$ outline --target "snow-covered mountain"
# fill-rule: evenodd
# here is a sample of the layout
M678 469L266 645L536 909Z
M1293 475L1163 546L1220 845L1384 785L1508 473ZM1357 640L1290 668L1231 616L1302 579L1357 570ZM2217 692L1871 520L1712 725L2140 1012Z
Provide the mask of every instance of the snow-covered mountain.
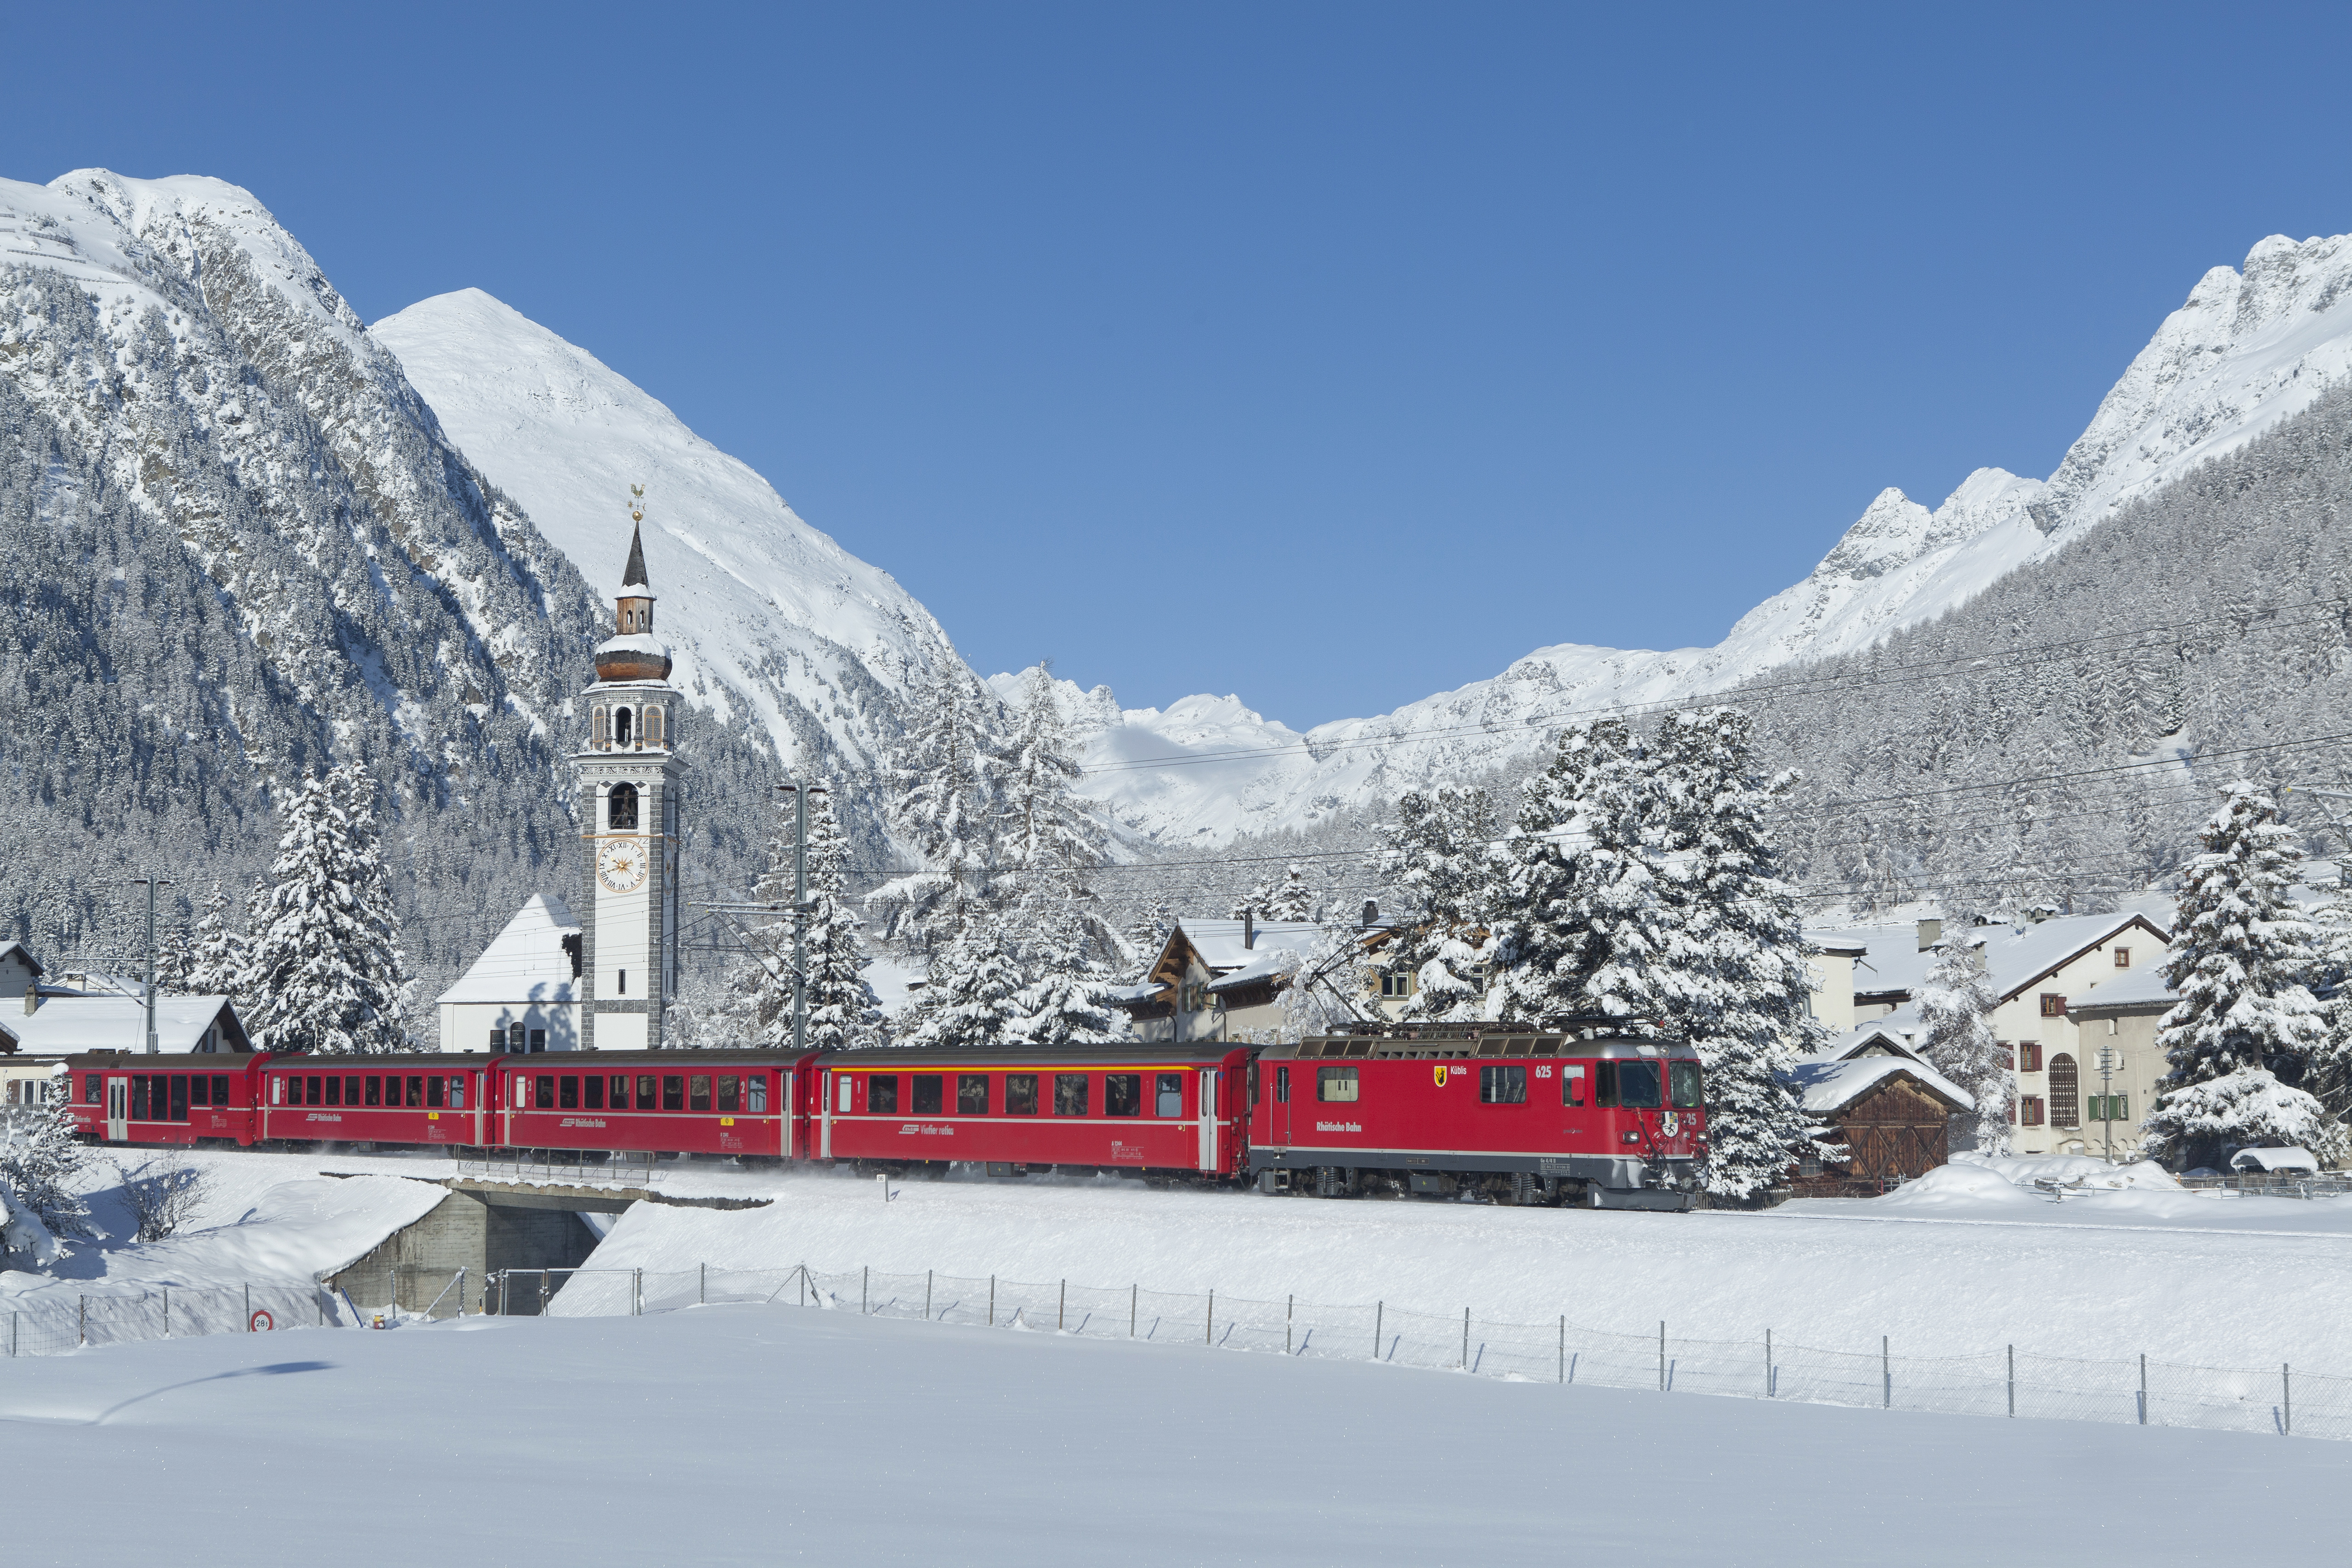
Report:
M956 657L938 622L887 574L859 560L797 516L761 475L694 434L667 407L596 359L486 293L470 289L425 300L374 324L373 337L391 349L452 440L602 590L617 584L621 562L614 551L633 483L646 487L645 552L658 606L656 626L677 660L672 681L721 721L747 718L766 732L783 759L813 759L827 773L869 771L898 731L909 672Z
M2232 451L2304 409L2352 366L2352 235L2295 242L2275 235L2252 247L2242 269L2211 268L2132 363L2047 482L1981 468L1932 511L1894 489L1885 489L1807 578L1757 606L1715 647L1657 652L1566 644L1539 648L1496 676L1373 718L1336 721L1300 733L1251 711L1238 696L1186 698L1165 710L1131 710L1108 721L1108 693L1064 684L1062 705L1088 739L1087 791L1128 836L1168 844L1213 843L1237 832L1307 826L1412 786L1532 763L1559 722L1597 709L1678 701L1724 689L1783 664L1862 649L1895 629L1933 619L2209 460ZM1009 700L1015 686L1001 677L991 683Z

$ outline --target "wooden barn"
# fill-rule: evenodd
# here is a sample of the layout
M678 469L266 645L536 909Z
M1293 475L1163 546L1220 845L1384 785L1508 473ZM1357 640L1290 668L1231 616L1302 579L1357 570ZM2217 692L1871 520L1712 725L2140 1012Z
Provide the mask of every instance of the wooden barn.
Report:
M1820 1122L1822 1144L1846 1148L1843 1162L1807 1155L1790 1173L1790 1184L1794 1196L1874 1196L1947 1163L1948 1126L1953 1115L1974 1110L1971 1098L1912 1053L1899 1039L1864 1029L1825 1052L1801 1061L1790 1075L1805 1110Z

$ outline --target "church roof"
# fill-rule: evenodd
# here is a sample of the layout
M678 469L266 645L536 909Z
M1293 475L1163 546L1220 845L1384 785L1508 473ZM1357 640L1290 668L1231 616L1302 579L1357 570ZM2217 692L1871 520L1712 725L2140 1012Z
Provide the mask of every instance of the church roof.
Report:
M581 929L563 901L553 895L533 894L458 980L438 998L441 1003L538 1004L568 1003L577 999L578 988L563 938L580 934Z
M642 550L641 525L634 525L632 542L622 582L625 589L632 585L649 587Z

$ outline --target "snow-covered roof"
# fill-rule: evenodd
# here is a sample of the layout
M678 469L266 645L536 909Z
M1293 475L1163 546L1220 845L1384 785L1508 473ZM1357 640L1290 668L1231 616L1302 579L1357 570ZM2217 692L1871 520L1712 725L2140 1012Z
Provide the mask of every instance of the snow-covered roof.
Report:
M2104 980L2085 994L2070 997L2070 1007L2076 1011L2096 1008L2168 1008L2179 1001L2179 994L2162 979L2159 964L2153 961L2116 973L2114 978Z
M2318 1172L2318 1162L2310 1152L2296 1147L2242 1149L2233 1155L2231 1163L2234 1169L2244 1170L2258 1168L2266 1172L2289 1170Z
M1832 1040L1804 1059L1822 1062L1842 1061L1865 1055L1892 1053L1897 1056L1916 1059L1916 1053L1909 1043L1919 1028L1916 1009L1907 1006L1886 1017L1868 1023ZM1904 1024L1896 1022L1906 1014L1911 1015Z
M1937 956L1932 948L1924 952L1919 949L1917 922L1840 930L1806 931L1803 934L1804 942L1821 951L1855 956L1853 988L1857 994L1916 991ZM1995 928L1948 928L1946 935L1974 942Z
M1859 1100L1888 1079L1898 1076L1910 1078L1958 1110L1974 1109L1973 1097L1917 1058L1909 1056L1874 1055L1831 1060L1816 1057L1799 1061L1787 1075L1807 1113L1818 1116L1829 1115Z
M1211 973L1219 976L1259 963L1268 949L1282 949L1302 955L1312 955L1324 945L1326 928L1318 922L1258 921L1252 926L1251 945L1244 946L1244 921L1180 918L1175 925Z
M145 1005L135 995L45 995L34 1014L0 1016L0 1030L16 1039L18 1053L44 1055L111 1049L143 1052L145 1045ZM154 1007L159 1051L183 1053L202 1049L216 1022L223 1026L219 1048L232 1050L250 1048L246 1033L226 996L158 995Z
M19 941L13 938L0 942L0 960L5 960L12 956L27 966L37 975L44 972L43 966L28 947Z
M1211 993L1221 993L1244 987L1293 973L1297 966L1302 955L1297 950L1277 946L1257 950L1258 955L1254 962L1221 975L1209 984Z
M457 981L438 998L443 1003L533 1004L567 1003L576 999L576 983L563 938L580 935L581 929L562 900L554 895L533 894Z
M1944 940L1960 939L1979 950L1999 996L2006 1001L2082 952L2104 943L2135 923L2145 923L2160 942L2164 934L2142 915L2128 911L2106 914L2057 917L2025 926L1945 927ZM1915 995L1938 956L1933 948L1920 952L1917 923L1805 932L1808 942L1861 942L1868 952L1855 963L1854 989L1857 994L1899 993Z
M668 649L659 638L649 633L617 634L598 644L595 653L620 652L638 653L654 658L667 657Z

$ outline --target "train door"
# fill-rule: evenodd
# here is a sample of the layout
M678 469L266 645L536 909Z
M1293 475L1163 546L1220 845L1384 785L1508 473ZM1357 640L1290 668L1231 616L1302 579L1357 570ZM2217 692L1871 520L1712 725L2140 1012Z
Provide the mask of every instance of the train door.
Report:
M840 1083L845 1110L850 1082L849 1076L826 1072L821 1077L819 1085L820 1140L820 1158L830 1159L832 1155L834 1110L832 1098L834 1083Z
M127 1142L129 1137L128 1104L130 1082L128 1076L110 1076L105 1079L106 1138L110 1142Z
M797 1114L797 1070L787 1069L781 1076L781 1091L776 1107L779 1119L778 1132L778 1151L781 1157L790 1160L800 1156L800 1151L794 1142L799 1123Z
M1286 1149L1293 1144L1291 1115L1291 1067L1286 1062L1274 1066L1272 1089L1274 1107L1272 1119L1276 1144Z
M1204 1172L1214 1172L1220 1169L1218 1160L1221 1130L1218 1089L1221 1074L1213 1069L1204 1069L1199 1073L1200 1116L1199 1169Z

